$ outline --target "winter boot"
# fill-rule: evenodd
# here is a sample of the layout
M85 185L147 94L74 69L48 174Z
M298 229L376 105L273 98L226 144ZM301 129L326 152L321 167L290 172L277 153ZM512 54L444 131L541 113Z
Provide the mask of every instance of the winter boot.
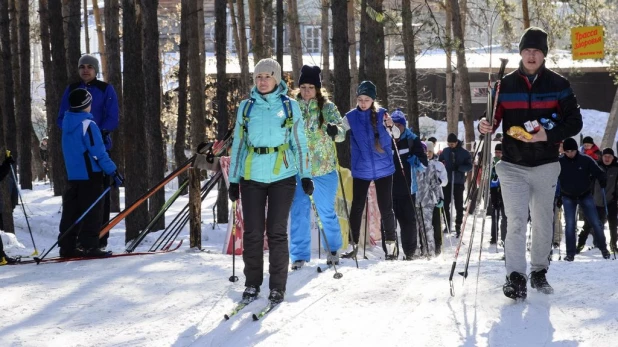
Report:
M294 261L291 267L292 270L297 270L301 269L304 265L305 264L305 260L297 260L295 261Z
M566 255L564 259L565 261L570 262L574 261L574 255Z
M277 289L272 289L268 298L270 302L274 304L278 304L282 302L284 299L285 292L281 290Z
M351 243L352 249L350 252L343 253L340 257L345 259L348 258L356 258L358 251L358 245L355 243Z
M84 251L84 257L95 258L101 258L108 257L112 255L112 251L103 251L99 248L92 248Z
M505 296L514 300L521 299L526 299L527 295L527 281L525 276L521 274L516 272L512 272L509 276L506 277L506 282L503 286L503 291Z
M65 258L71 258L82 257L84 256L84 252L85 251L80 248L74 248L72 249L68 248L64 248L60 247L59 253L60 257Z
M256 299L261 289L257 286L249 285L251 286L247 286L242 296L242 300L248 301L250 302Z
M398 256L398 252L396 242L394 241L385 241L386 252L385 259L388 260L397 260Z
M604 248L601 250L603 258L606 259L610 259L610 252L606 249L608 248Z
M548 270L544 269L539 271L535 271L530 274L530 284L532 288L536 288L540 292L546 294L553 294L554 290L547 281L546 276L547 271Z
M583 244L579 243L577 246L576 250L576 254L580 254L581 252L585 247L585 243Z
M327 265L333 265L331 264L338 265L339 265L339 257L336 251L334 251L329 254L327 254Z

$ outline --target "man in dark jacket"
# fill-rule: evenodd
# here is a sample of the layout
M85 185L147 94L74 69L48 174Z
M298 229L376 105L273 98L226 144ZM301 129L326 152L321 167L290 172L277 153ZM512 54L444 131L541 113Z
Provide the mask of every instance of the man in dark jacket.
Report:
M591 157L579 154L576 141L571 138L565 140L563 146L565 155L559 159L561 170L559 177L562 201L564 210L565 226L565 235L567 252L566 261L573 261L576 253L575 237L576 217L576 207L579 205L586 219L591 225L594 231L595 237L595 244L601 251L604 258L609 259L609 253L606 247L606 242L602 225L598 216L591 190L592 183L596 180L603 190L606 186L607 176Z
M553 290L545 278L549 264L548 253L552 244L553 199L560 170L558 159L558 149L560 141L577 134L582 129L582 119L577 101L568 81L563 77L545 67L545 57L548 51L547 33L540 28L530 27L522 35L519 46L521 60L518 69L506 75L500 83L493 124L483 117L479 123L479 131L484 134L491 133L501 124L505 132L502 143L503 157L496 167L500 182L508 222L505 250L507 278L503 288L504 294L511 299L525 299L527 295L526 233L529 213L532 221L531 270L531 286L546 294L552 294ZM498 93L497 87L493 94Z
M617 251L616 244L617 239L618 211L617 195L616 190L618 183L618 162L615 157L613 149L609 148L603 148L601 160L598 164L605 171L607 178L606 188L603 190L598 182L594 183L594 190L593 195L596 208L602 226L607 222L609 226L610 236L610 248L614 253ZM586 220L582 230L579 235L577 249L576 253L578 253L585 247L586 241L593 226ZM603 195L605 192L605 198Z
M457 140L457 135L450 133L447 138L448 147L443 150L439 156L439 161L443 163L447 171L449 179L449 183L443 188L444 200L444 211L449 227L451 224L451 213L450 209L451 199L451 194L454 201L454 205L456 212L455 227L456 237L460 237L461 227L464 212L463 205L464 183L465 185L465 174L472 170L472 159L470 153L462 147L462 141Z

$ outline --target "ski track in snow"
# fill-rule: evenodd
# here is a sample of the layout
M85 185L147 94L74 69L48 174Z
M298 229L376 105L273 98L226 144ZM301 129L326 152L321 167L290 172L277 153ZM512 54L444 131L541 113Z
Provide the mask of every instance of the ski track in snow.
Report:
M253 322L251 316L267 303L269 275L265 273L260 298L226 322L223 318L240 299L244 288L241 257L236 258L237 283L230 282L232 258L221 254L226 225L212 226L212 208L217 194L212 192L203 203L203 240L204 252L188 250L188 227L180 235L185 245L173 253L62 263L0 267L0 347L63 346L320 346L333 345L356 346L615 346L618 339L618 298L617 261L604 261L598 249L586 250L575 257L575 262L553 261L547 278L555 290L555 295L544 295L529 287L527 301L514 302L502 294L505 273L501 249L488 245L490 219L486 223L480 275L477 288L478 253L480 241L480 219L471 258L468 277L462 287L462 276L454 275L456 297L450 297L448 279L457 239L443 240L444 250L440 258L387 262L380 247L367 247L368 260L359 259L359 270L352 259L344 259L338 268L344 278L334 280L332 268L318 275L317 265L324 265L326 260L317 258L317 244L311 262L298 271L290 272L285 301L260 321ZM61 197L53 197L49 186L37 183L33 191L22 192L33 233L40 253L54 243L60 218L59 209ZM1 233L8 254L30 254L33 250L22 210L19 205L14 213L17 237ZM108 247L117 253L124 251L124 221L111 231ZM167 222L182 209L187 200L184 195L169 209ZM455 272L462 272L468 246L462 245ZM137 251L147 250L161 233L149 234ZM473 220L469 217L464 242L468 243ZM166 193L169 197L176 187L169 186ZM564 241L560 246L564 257ZM57 256L57 248L49 256ZM265 253L265 269L269 259Z

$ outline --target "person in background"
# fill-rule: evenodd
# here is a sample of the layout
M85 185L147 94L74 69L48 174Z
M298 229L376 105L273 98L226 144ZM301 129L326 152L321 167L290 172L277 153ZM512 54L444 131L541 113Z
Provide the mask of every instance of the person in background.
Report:
M593 160L597 161L601 160L602 153L598 146L595 144L593 138L589 136L587 136L583 138L582 145L580 148L580 153L583 154L590 156Z
M393 145L392 137L399 138L399 128L393 126L393 122L386 109L380 107L376 100L377 95L376 86L370 81L362 81L357 89L357 106L348 112L343 119L344 129L350 130L351 174L353 178L353 198L350 215L350 223L352 234L351 250L341 256L345 258L355 258L357 254L360 235L361 220L370 184L373 180L375 186L378 205L385 237L386 259L393 260L398 258L396 240L397 238L393 208L392 190L393 186L393 174L395 170L393 159Z
M287 227L290 210L296 189L296 175L300 176L301 185L304 193L311 196L315 187L311 178L311 165L303 118L298 102L287 97L288 87L281 77L281 67L275 59L261 59L255 66L253 76L255 85L250 92L250 98L241 102L236 117L229 174L229 197L232 202L238 200L242 190L242 208L244 221L243 250L244 273L246 278L243 300L249 302L256 299L260 291L264 274L264 235L268 238L269 260L269 302L277 304L284 300L288 277L289 255Z
M441 253L442 249L443 242L442 238L441 215L441 211L444 207L442 202L443 205L437 204L433 211L432 219L432 223L434 232L434 237L436 252L436 257ZM442 163L438 161L434 151L435 144L430 141L426 142L427 152L427 157L430 165L434 164L436 171L438 171L441 182L441 186L444 187L448 184L448 175L446 169Z
M492 221L491 226L491 233L490 244L496 244L498 236L498 230L500 230L500 239L502 244L504 244L507 231L507 217L505 213L503 199L500 185L500 181L495 169L495 165L501 160L502 154L502 143L495 144L494 153L493 164L491 169L490 196L491 203L489 204L489 208Z
M338 251L342 244L342 238L338 218L335 212L335 199L338 186L337 163L336 152L333 141L341 142L345 140L345 132L339 112L334 104L328 100L326 89L322 89L321 70L318 66L310 66L304 65L301 70L301 74L298 82L299 90L296 95L296 99L300 107L305 127L305 134L307 138L308 156L311 162L311 174L315 188L313 194L317 211L330 249L327 249L327 263L339 264L339 258ZM309 197L302 188L301 176L297 174L296 178L297 184L291 209L290 238L290 254L293 270L298 270L311 259L311 215L313 211ZM322 241L324 248L327 244Z

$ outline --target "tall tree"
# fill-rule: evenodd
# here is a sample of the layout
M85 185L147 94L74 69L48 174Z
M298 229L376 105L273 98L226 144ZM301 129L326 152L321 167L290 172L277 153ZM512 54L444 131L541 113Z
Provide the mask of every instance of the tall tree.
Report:
M298 14L297 0L288 0L288 17L289 37L292 66L293 78L296 83L299 79L301 69L303 64L302 55L302 44L300 30L300 26Z
M474 142L475 138L472 110L471 95L468 70L466 62L465 48L464 44L465 40L462 24L462 19L463 15L460 11L458 0L450 0L452 8L453 20L452 24L454 37L456 41L455 43L457 59L457 67L459 79L459 83L462 106L462 110L464 115L465 139L468 147Z
M79 81L78 62L81 55L80 41L81 27L80 29L81 17L80 13L81 11L81 0L65 0L67 8L68 16L67 20L66 39L67 71L71 81Z
M19 103L21 99L21 94L20 79L21 81L20 70L19 39L18 35L19 31L18 19L17 0L9 0L9 14L10 36L10 44L12 76L13 84L12 82L13 100L15 111L14 109L15 125L15 147L13 147L14 156L19 163L21 159L20 156L20 146L17 140L19 137L21 124L18 111Z
M358 78L359 74L358 69L356 37L355 18L355 0L348 0L348 9L347 13L348 25L349 56L350 62L350 72L351 76L350 89L349 96L350 94L350 105L355 104L355 90L359 82Z
M609 116L608 121L605 132L602 139L601 147L604 148L609 147L613 147L616 134L618 127L618 88L615 94Z
M91 53L90 48L90 38L88 28L88 13L87 8L88 4L88 0L83 0L83 10L84 8L83 15L83 21L84 33L85 43L86 53L89 54ZM95 3L98 0L94 0Z
M45 92L45 96L46 124L48 131L54 127L57 113L57 100L52 101L53 97L49 97L54 93L52 85L54 84L52 74L51 49L49 25L49 21L48 0L38 0L39 8L41 51L42 64L44 72L45 71L49 73L44 73Z
M114 143L111 152L111 156L118 168L119 172L125 172L124 140L126 132L126 123L123 110L123 89L120 50L120 39L119 35L120 29L120 9L119 0L105 0L104 6L105 28L105 39L107 68L106 69L106 82L113 86L116 91L119 105L119 127L115 130ZM111 200L110 209L111 212L120 212L120 207L119 188L112 188L110 195Z
M31 100L30 83L31 85L30 41L29 2L17 1L18 22L19 30L18 36L19 38L19 80L20 78L19 86L20 90L19 97L16 101L17 109L17 120L19 124L18 130L20 139L18 144L19 148L20 163L19 167L20 179L20 185L22 189L32 189L32 177L31 162L32 158L31 145L31 132L32 128L31 113Z
M228 0L228 2L232 24L232 28L235 46L241 68L240 81L240 89L242 94L247 93L249 88L248 81L249 70L248 67L248 56L246 50L246 36L243 36L244 30L244 25L239 24L244 22L244 9L242 12L239 3L238 19L237 21L236 11L234 7L234 0ZM236 2L243 2L240 0Z
M419 135L419 113L416 63L415 48L415 38L413 24L413 14L410 3L410 0L402 0L402 38L404 49L406 84L406 92L408 108L408 117L411 127Z
M350 108L350 74L348 58L348 20L333 20L332 33L332 37L334 65L333 79L338 82L334 86L333 94L335 103L341 112L347 112ZM337 144L338 157L340 165L344 167L350 167L349 135L348 139L344 142ZM332 18L347 18L348 6L345 1L331 1L331 6Z
M264 33L263 52L265 57L272 57L273 53L273 25L274 21L273 12L273 0L263 0L264 28Z
M92 0L93 8L93 12L95 21L97 37L98 45L98 50L100 55L101 63L101 75L103 76L103 80L108 81L107 72L107 57L105 49L105 45L103 29L102 20L100 9L98 4L98 0Z
M126 182L125 191L126 201L131 203L137 200L142 194L148 190L148 181L144 179L144 168L148 168L146 157L148 153L146 147L148 143L146 138L143 94L145 89L142 71L143 62L142 39L142 18L137 10L138 0L122 0L123 44L123 100L123 106L125 114L126 129L130 129L131 142L125 141L125 172ZM137 237L141 228L148 223L148 209L146 204L142 204L131 213L126 219L126 227L125 242L131 241Z
M388 109L388 94L386 76L386 71L384 63L385 59L385 42L384 27L383 0L362 0L367 3L365 11L360 15L366 18L366 32L365 36L366 42L363 43L365 48L360 58L363 62L365 79L371 80L377 86L377 97L381 105ZM361 36L361 43L363 39Z
M321 38L322 66L322 72L323 84L330 87L330 62L329 27L329 0L321 0Z
M276 0L276 59L283 68L283 63L284 41L283 37L284 33L284 19L283 0Z
M250 0L249 3L250 31L251 33L252 49L254 58L254 63L266 57L264 51L264 15L263 0Z
M190 88L191 132L191 148L194 153L199 144L205 140L205 83L204 78L205 74L204 49L204 27L200 25L200 17L202 17L201 23L203 23L203 3L190 1L189 14L189 24L187 28L188 38L190 43L188 53Z
M229 125L227 100L228 96L228 83L226 73L226 51L227 33L226 0L215 0L215 47L217 70L216 92L217 104L217 119L218 123L217 132L217 139L222 140L227 131ZM217 223L228 223L228 199L227 188L224 182L220 180L217 204Z
M446 18L445 27L445 38L444 47L446 58L445 80L446 86L446 108L447 130L448 133L458 133L459 112L455 112L455 79L456 77L453 70L452 51L452 5L450 0L446 0L445 3Z
M8 149L15 151L17 150L17 141L16 130L17 128L15 116L14 90L13 71L13 63L12 56L18 56L12 54L13 47L11 43L10 26L9 5L9 1L0 1L0 29L1 65L2 63L4 93L0 97L0 107L2 108L4 120L2 125L4 129L8 129L4 134L5 143Z
M163 142L161 124L161 87L159 49L159 33L157 11L159 0L141 0L141 6L143 22L143 58L142 73L144 77L144 109L145 125L148 153L148 186L153 187L164 178L166 165L165 160L165 150ZM160 188L149 200L149 218L154 218L165 203L165 190ZM165 220L163 215L153 227L153 230L160 230L165 228Z
M521 7L522 5L523 23L524 27L523 29L529 28L530 26L529 8L528 4L528 0L522 0Z
M67 182L64 160L61 145L61 132L56 123L62 95L67 83L68 79L66 58L65 37L63 21L57 20L49 20L49 27L51 49L53 85L46 85L46 97L49 103L55 107L55 112L48 114L48 124L52 124L48 130L48 153L51 163L51 176L53 181L54 195L59 196L64 193ZM62 13L62 4L58 1L48 1L49 18L63 18Z
M177 127L176 141L174 144L174 155L176 163L176 167L179 167L189 159L185 155L187 127L187 106L188 96L187 92L188 64L188 41L187 30L189 18L189 0L182 0L181 5L180 39L179 48L178 90L178 102ZM178 176L179 182L184 182L188 177L188 173L184 173ZM183 194L187 192L185 190Z

